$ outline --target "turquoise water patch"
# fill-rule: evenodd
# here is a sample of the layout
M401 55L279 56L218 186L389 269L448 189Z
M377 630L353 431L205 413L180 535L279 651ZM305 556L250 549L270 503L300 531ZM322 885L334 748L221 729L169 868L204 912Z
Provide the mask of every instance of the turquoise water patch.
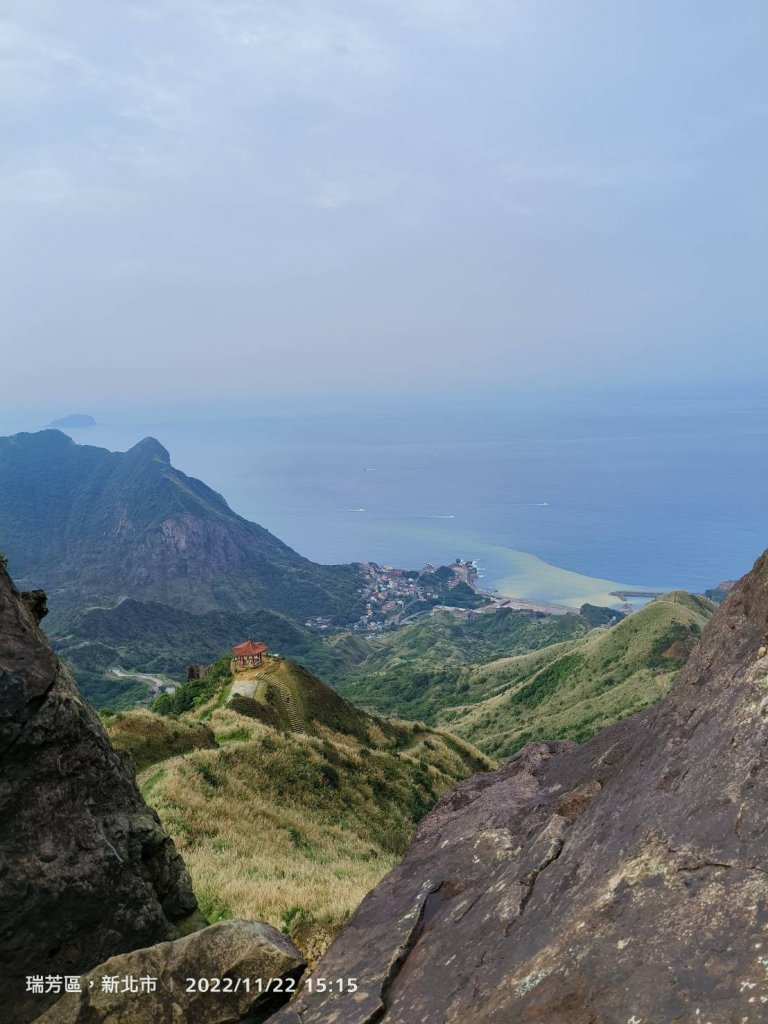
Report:
M623 600L616 596L616 591L647 589L589 576L555 566L533 555L507 548L489 547L487 553L492 553L495 562L502 563L507 567L502 575L487 574L481 582L487 590L497 590L500 594L522 597L532 600L578 608L585 603L611 607L621 605Z

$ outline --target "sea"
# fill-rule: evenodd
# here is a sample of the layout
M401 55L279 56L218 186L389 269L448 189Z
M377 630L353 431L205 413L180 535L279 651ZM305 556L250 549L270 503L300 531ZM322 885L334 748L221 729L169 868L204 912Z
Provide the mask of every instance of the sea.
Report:
M174 465L219 491L238 514L261 524L305 556L326 563L372 560L385 565L414 568L462 559L476 562L484 590L573 607L585 602L620 605L625 591L659 592L679 588L699 592L744 573L768 544L768 401L760 394L615 393L611 394L403 395L306 396L291 400L259 388L215 403L116 405L100 400L91 407L0 414L1 433L39 429L56 416L79 412L93 413L98 425L66 430L78 442L122 451L149 435L168 447Z

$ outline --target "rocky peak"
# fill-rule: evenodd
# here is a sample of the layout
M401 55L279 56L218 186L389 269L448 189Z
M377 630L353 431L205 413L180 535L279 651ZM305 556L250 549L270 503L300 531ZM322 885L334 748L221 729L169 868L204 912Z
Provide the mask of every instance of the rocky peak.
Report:
M25 974L81 974L113 954L179 937L180 931L204 923L197 910L188 874L174 846L140 795L128 759L114 750L96 714L80 696L70 676L52 652L35 621L45 605L39 594L24 601L0 563L0 957L0 1003L7 1024L21 1024L41 1012L53 998L25 994Z
M768 900L766 887L768 798L768 557L763 555L713 618L670 693L659 705L606 730L581 748L571 743L531 743L496 774L471 779L444 797L422 824L405 860L368 896L317 969L318 977L359 979L360 989L354 999L344 992L305 993L273 1019L281 1024L369 1024L373 1022L546 1022L550 1024L652 1024L676 1020L752 1024L765 1020L768 1003Z
M148 459L156 459L168 465L171 463L170 454L166 448L154 437L148 436L140 441L130 449L126 454L133 457L138 457Z

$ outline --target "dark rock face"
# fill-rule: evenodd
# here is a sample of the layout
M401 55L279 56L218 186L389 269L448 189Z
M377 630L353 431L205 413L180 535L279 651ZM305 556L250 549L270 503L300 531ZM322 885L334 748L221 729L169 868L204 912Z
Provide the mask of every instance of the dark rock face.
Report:
M21 598L27 606L31 613L36 623L39 624L48 613L47 598L45 591L37 589L21 593Z
M712 1024L754 1024L768 1017L768 558L764 555L711 621L669 695L661 704L609 729L581 748L569 743L531 743L495 775L474 777L445 796L422 824L407 857L368 897L317 968L315 977L358 979L358 994L307 993L275 1016L274 1024L418 1024L513 1024L651 1024L708 1021Z
M187 871L171 840L163 833L156 815L143 802L127 759L114 750L97 716L80 696L70 676L54 656L36 624L35 616L0 566L0 963L0 1015L6 1024L28 1021L54 998L25 995L25 974L79 974L115 953L178 937L181 927L190 927L197 908Z
M187 666L187 671L186 678L187 682L203 679L212 666L198 663L192 663Z

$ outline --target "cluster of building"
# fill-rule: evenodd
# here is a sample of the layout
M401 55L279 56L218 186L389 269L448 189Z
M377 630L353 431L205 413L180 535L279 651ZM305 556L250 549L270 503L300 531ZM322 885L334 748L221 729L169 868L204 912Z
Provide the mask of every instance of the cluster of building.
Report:
M407 570L370 562L362 562L363 584L359 591L365 602L365 611L358 621L348 624L345 628L360 632L374 632L396 628L403 617L423 603L436 604L449 588L461 582L473 587L477 579L477 569L473 563L458 559L449 566L436 567L429 563L419 570ZM306 621L306 625L317 632L332 632L335 628L331 618L326 616L314 616Z
M364 582L361 592L365 602L365 613L352 627L357 630L377 630L396 623L407 606L423 600L428 600L436 596L433 589L419 582L425 571L405 570L365 561L362 565Z

